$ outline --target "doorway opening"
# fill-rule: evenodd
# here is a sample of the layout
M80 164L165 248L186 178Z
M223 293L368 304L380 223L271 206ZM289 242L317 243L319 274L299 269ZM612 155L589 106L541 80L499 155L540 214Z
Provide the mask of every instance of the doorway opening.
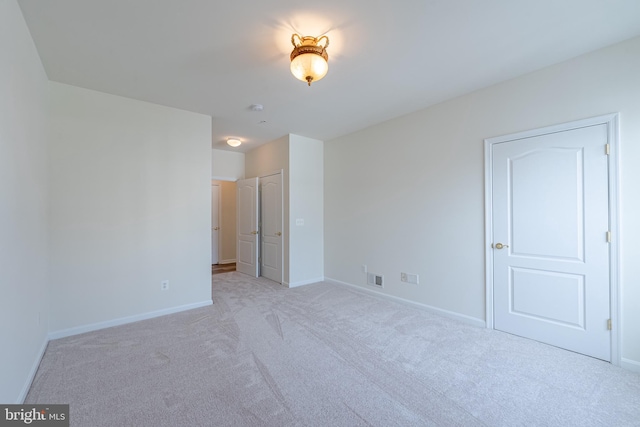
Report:
M236 261L236 241L237 223L236 188L236 181L211 180L212 193L211 224L212 257L211 261L212 265L212 273L235 271Z

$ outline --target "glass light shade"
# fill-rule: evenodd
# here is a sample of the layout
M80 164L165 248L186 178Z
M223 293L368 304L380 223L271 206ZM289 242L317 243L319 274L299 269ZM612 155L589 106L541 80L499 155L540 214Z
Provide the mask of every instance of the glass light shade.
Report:
M328 73L328 62L321 56L314 53L304 53L295 57L291 62L291 71L294 76L301 81L311 83L321 79Z
M237 139L228 139L227 142L227 144L233 147L237 147L241 145L241 141Z

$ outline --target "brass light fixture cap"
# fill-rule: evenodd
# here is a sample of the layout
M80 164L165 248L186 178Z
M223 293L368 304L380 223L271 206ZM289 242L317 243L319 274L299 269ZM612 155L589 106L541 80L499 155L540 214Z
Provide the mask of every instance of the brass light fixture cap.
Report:
M322 56L328 63L328 56L326 49L329 44L329 40L327 36L323 36L319 38L308 36L301 37L297 34L293 34L291 41L294 47L294 48L290 55L290 59L291 61L298 56L305 53L313 53ZM321 40L327 40L323 46L319 44ZM295 42L297 38L298 43Z

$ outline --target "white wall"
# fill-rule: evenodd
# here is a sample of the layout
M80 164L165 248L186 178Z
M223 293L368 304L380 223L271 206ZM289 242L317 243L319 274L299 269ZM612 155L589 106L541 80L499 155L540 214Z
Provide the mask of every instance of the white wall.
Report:
M19 7L14 0L0 1L0 273L0 403L21 403L25 396L46 344L47 326L49 310L47 223L48 196L47 181L47 123L46 112L47 78Z
M290 273L289 286L294 286L321 281L324 277L324 226L323 164L324 150L322 141L291 134L289 148L290 191L289 198L289 218L291 218L289 225L290 237ZM299 219L303 219L305 225L300 226L295 222Z
M245 168L245 157L244 153L233 152L224 150L212 149L212 179L231 181L235 181L244 178Z
M621 123L621 267L623 358L624 366L640 370L640 264L636 259L640 254L640 118L640 37L441 104L325 143L325 277L361 286L366 280L359 268L366 263L371 271L385 274L385 293L481 320L485 318L483 138L491 137L620 111ZM420 274L420 286L400 284L400 271Z
M51 82L50 87L51 109L51 150L49 179L51 188L50 244L51 254L52 311L50 329L55 337L111 324L114 320L153 315L211 303L210 250L211 170L211 117ZM162 280L170 280L170 290L160 291Z

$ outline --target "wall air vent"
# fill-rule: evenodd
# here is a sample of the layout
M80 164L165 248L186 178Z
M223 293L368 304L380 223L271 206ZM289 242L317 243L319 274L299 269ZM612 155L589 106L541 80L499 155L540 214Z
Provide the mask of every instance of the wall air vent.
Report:
M373 273L368 273L367 276L367 283L374 286L383 287L384 276L382 275L377 274Z

